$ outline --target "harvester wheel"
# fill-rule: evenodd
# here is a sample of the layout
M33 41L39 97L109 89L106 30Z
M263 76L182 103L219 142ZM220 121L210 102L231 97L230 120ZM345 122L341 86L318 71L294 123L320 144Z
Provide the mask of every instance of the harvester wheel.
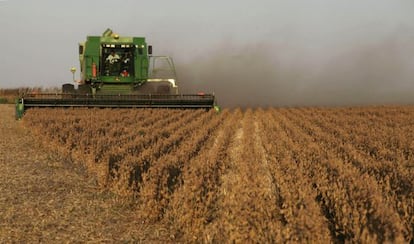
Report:
M74 85L73 84L65 83L67 84L63 84L62 87L62 93L73 94L75 91Z
M92 94L92 92L90 86L87 84L81 84L83 85L79 85L78 88L78 93L81 94Z

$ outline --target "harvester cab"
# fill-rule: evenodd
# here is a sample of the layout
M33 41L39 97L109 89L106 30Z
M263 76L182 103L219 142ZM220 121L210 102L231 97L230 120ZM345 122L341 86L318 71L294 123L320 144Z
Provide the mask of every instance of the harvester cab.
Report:
M140 108L146 107L155 108L215 108L215 98L213 94L180 94L178 88L175 68L172 58L165 56L152 56L152 46L148 45L144 37L126 37L113 33L112 29L108 29L100 36L88 36L85 42L79 44L80 78L76 85L72 83L62 84L62 94L23 94L18 100L16 106L16 117L21 118L25 110L32 107L117 107ZM72 67L71 72L75 73L76 69Z
M86 42L79 44L79 56L81 71L80 89L76 93L93 95L100 94L178 94L178 88L176 84L176 77L175 68L172 59L166 56L152 56L152 46L147 45L144 37L126 37L113 33L111 29L107 29L101 36L88 36ZM164 72L161 76L158 72L161 68ZM63 89L63 92L74 92L71 90ZM71 86L67 84L66 88L71 89Z

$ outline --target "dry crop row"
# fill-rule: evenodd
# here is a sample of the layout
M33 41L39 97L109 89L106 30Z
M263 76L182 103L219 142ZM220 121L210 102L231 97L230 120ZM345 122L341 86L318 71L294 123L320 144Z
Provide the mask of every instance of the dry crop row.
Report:
M303 242L358 241L369 242L402 242L412 240L414 231L414 183L412 162L414 158L413 125L414 107L393 107L339 108L298 108L226 110L218 114L204 110L48 109L30 109L24 118L25 125L40 135L42 139L73 160L84 164L92 173L97 175L102 187L134 198L137 214L145 221L165 223L176 238L186 241L205 242L241 241L278 242L295 241Z
M408 230L408 235L412 235L414 226L413 223L414 196L413 192L414 186L414 180L412 173L409 169L409 162L412 162L411 154L413 150L412 143L412 136L410 123L409 113L405 113L410 108L400 109L401 113L396 112L392 118L392 114L395 108L390 108L382 113L377 111L373 111L367 115L358 111L356 115L352 116L338 116L339 114L334 117L326 116L312 117L307 110L295 114L299 117L306 118L311 125L307 126L307 130L313 133L319 130L318 134L312 134L318 141L318 143L330 143L330 148L340 158L342 162L347 162L363 174L367 174L372 181L372 185L376 186L382 195L386 196L385 201L397 211L399 218L403 218L403 229ZM331 124L324 119L337 122ZM363 123L366 116L369 122ZM315 127L314 124L319 124L319 128Z

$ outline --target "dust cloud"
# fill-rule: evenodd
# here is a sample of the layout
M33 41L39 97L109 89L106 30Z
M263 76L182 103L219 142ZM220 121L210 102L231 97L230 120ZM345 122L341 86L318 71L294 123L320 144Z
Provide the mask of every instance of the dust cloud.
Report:
M182 93L192 93L200 91L215 93L219 104L225 107L308 106L336 106L402 104L414 103L414 64L413 60L414 44L406 39L394 36L390 36L381 40L356 42L351 45L337 45L329 48L321 49L319 53L313 53L308 50L294 45L263 42L242 46L231 43L225 43L203 55L195 58L189 62L177 64L178 76Z

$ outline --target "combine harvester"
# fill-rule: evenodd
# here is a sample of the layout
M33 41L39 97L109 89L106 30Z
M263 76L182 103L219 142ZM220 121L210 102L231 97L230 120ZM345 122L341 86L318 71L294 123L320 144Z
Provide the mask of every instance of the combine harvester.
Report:
M58 94L24 94L17 99L16 106L16 119L22 118L25 110L34 107L91 107L114 108L203 108L207 109L211 108L220 109L216 104L214 95L201 93L195 94L179 94L177 85L175 69L172 59L167 56L152 56L152 46L148 45L143 37L123 37L113 33L111 29L107 29L101 36L88 36L86 42L79 44L79 54L81 78L77 85L70 83L62 85L62 92ZM77 69L72 68L73 77Z

